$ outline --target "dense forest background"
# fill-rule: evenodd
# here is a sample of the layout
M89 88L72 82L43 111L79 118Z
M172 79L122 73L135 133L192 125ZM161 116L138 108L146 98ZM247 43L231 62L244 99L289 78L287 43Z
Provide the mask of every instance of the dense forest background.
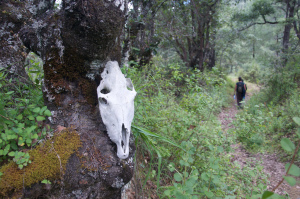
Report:
M234 161L239 158L233 146L238 143L242 143L242 148L253 154L275 154L279 161L272 164L293 162L294 174L290 172L289 165L281 175L291 185L297 184L299 173L299 156L297 156L299 144L299 134L295 134L299 124L299 63L299 1L268 1L264 0L254 1L192 1L132 1L133 8L129 15L129 23L125 26L130 30L128 36L132 45L129 60L130 68L124 70L135 83L139 94L136 100L137 108L135 118L135 124L150 131L136 129L136 137L144 142L138 142L136 172L133 184L135 195L156 198L271 198L287 197L296 198L299 192L286 187L276 191L281 184L281 179L268 178L269 173L261 168L266 167L264 161L273 157L267 156L261 159L244 159L247 165L241 166ZM231 109L234 86L238 76L242 77L250 88L248 94L245 108L232 117L227 116L227 120L233 120L234 127L226 128L219 123L221 115ZM171 147L170 141L180 144L181 149L175 146ZM275 190L279 195L271 195ZM136 29L140 30L134 35Z
M57 75L47 72L53 63L67 63L68 68L60 71L65 84L80 79L83 83L78 86L84 97L97 83L85 80L86 70L72 69L75 63L85 64L90 61L91 66L109 59L118 61L125 76L131 78L137 92L135 100L135 116L132 127L132 137L136 147L133 178L124 190L123 197L133 198L299 198L300 156L299 148L300 144L300 45L300 2L295 0L253 0L249 1L213 0L130 0L125 15L119 15L125 20L110 25L111 30L116 29L117 40L113 40L109 31L99 40L85 40L92 45L101 44L101 56L95 55L84 45L82 49L78 43L73 44L83 51L77 58L78 52L66 49L63 57L51 52L38 54L34 46L29 45L31 51L21 65L26 71L30 83L24 83L23 79L10 74L7 67L0 67L0 128L1 132L0 147L1 166L0 171L0 194L5 195L23 187L22 182L15 184L7 179L18 179L7 174L7 164L14 164L17 170L23 171L32 164L34 152L27 152L51 137L55 137L54 133L72 125L62 125L56 130L45 124L53 114L54 103L50 103L45 94L44 85L54 86L61 81L52 81ZM240 75L248 86L246 99L241 110L237 110L233 97L236 80ZM57 178L62 178L63 169L61 160L56 162L58 175L39 173L41 177L29 182L50 186L57 183ZM264 169L264 163L272 156L276 157L276 164L283 164L283 173L279 173L280 179L275 180ZM68 10L69 1L53 2L52 19L70 16L59 14L62 10ZM69 139L76 143L66 147L70 149L62 159L64 167L72 153L79 147L74 134ZM79 35L74 41L87 37L97 38L96 34L85 25L83 29L78 28ZM235 146L254 157L263 154L260 158L242 160L243 164L238 161ZM81 163L92 171L104 172L96 168L103 166L102 160L96 159L90 165ZM32 36L22 29L22 41L26 47ZM97 105L91 96L91 105L84 105L84 112ZM63 39L69 35L54 31L53 38L62 35L62 41L72 43ZM73 92L66 90L56 95L66 96ZM79 25L76 21L72 24L65 27L61 31ZM67 110L66 105L55 102L57 107ZM81 128L78 122L78 131L86 131L88 124ZM102 41L111 46L116 41L117 45L106 49ZM95 142L83 144L83 148L88 149ZM64 75L71 71L79 76ZM0 57L8 57L7 53L1 52ZM67 124L71 117L61 119ZM59 20L54 22L55 26L61 26ZM46 188L42 194L46 197L48 193ZM44 15L35 15L36 20ZM1 10L2 14L7 15L6 10ZM36 168L43 170L45 165ZM105 26L101 26L99 35ZM41 28L42 33L48 32ZM229 123L225 128L223 123ZM223 114L223 121L219 118Z

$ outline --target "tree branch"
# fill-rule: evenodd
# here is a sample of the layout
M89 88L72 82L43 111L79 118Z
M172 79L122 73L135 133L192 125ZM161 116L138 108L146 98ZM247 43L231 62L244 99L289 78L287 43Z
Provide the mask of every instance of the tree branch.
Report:
M264 19L265 24L278 24L278 22L277 21L273 22L269 21L266 20L265 15L262 15L263 21Z

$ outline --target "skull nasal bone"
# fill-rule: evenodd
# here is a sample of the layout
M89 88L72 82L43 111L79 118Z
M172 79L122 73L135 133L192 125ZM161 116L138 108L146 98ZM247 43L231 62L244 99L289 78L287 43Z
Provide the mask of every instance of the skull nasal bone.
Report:
M107 100L106 99L102 97L101 100L106 104L107 104Z

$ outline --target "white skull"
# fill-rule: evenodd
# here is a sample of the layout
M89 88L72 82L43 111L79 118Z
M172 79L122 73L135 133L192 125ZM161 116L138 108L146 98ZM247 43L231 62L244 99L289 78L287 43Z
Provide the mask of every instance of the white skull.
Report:
M97 94L98 96L100 113L103 121L107 129L108 134L110 138L117 146L117 156L121 159L126 159L129 154L129 140L131 129L131 125L134 115L134 99L136 95L136 92L130 79L125 77L122 73L119 67L118 62L114 61L109 61L106 65L104 70L101 75L102 79L97 89Z

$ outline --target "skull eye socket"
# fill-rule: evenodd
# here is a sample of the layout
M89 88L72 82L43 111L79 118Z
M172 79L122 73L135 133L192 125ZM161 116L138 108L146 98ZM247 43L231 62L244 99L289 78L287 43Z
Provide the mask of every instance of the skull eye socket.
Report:
M103 88L100 92L103 94L107 94L111 92L106 88Z

